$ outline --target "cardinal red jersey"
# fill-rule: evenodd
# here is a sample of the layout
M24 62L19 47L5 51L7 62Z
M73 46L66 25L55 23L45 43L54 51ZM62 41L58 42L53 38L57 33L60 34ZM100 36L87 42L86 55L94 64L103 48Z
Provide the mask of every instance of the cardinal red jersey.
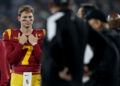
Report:
M9 78L7 69L7 65L6 52L4 44L0 38L0 86L7 86Z
M43 39L45 34L45 30L43 29L33 29L32 35L33 34L35 37L37 33L38 39L38 43L34 46L32 46L29 42L29 41L23 45L20 44L18 40L18 35L19 33L22 34L20 30L18 29L9 29L5 31L3 35L3 39L5 42L5 44L7 48L7 57L9 62L12 66L12 72L15 73L31 72L37 72L39 71L40 73L41 64L41 60L42 50L41 48Z

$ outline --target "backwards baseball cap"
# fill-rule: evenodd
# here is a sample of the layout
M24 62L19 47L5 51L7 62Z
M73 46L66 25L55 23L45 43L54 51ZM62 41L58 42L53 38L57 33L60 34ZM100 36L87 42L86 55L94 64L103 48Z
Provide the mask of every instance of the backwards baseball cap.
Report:
M56 6L65 6L69 5L70 1L71 0L51 0L53 4L54 3Z
M79 7L84 7L82 8L90 10L93 9L97 9L97 8L94 4L90 3L83 3L79 5L81 6Z
M103 22L107 22L106 16L102 11L98 10L90 10L92 11L88 11L86 15L86 19L88 20L93 19L97 19Z

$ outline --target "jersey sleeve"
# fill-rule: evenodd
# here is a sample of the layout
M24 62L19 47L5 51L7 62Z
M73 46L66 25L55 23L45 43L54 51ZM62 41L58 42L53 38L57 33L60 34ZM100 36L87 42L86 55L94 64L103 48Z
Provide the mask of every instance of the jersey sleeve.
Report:
M39 63L41 59L42 51L42 49L41 49L39 44L36 44L34 47L34 52L36 59L37 63Z
M18 42L16 46L13 45L13 41L11 39L11 34L13 34L11 29L6 30L3 34L3 39L6 47L7 53L7 58L9 63L12 64L16 63L19 59L20 57L20 53L21 55L23 45L22 45L19 43Z
M42 51L42 44L45 34L46 34L45 29L42 29L41 33L40 31L39 33L41 37L40 39L38 36L39 40L38 42L34 47L34 52L36 59L37 62L39 63L41 59Z
M3 39L4 41L12 39L11 38L11 29L6 30L3 34Z
M2 41L0 39L0 57L1 63L0 61L1 67L1 81L0 86L7 86L9 78L7 66L7 62L6 53L5 47Z

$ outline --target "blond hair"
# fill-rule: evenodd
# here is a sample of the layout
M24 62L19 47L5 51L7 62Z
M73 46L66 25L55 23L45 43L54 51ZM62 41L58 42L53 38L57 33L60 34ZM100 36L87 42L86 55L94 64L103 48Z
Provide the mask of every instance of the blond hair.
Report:
M21 13L26 12L35 14L34 13L34 8L32 6L28 5L25 5L21 6L18 10L18 16L21 16Z

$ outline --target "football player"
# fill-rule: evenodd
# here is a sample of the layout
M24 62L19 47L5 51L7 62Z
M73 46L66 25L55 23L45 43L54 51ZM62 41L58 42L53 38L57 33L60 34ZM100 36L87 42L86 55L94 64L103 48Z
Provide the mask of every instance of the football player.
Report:
M7 49L7 58L9 62L12 66L11 82L11 86L29 86L29 85L26 84L31 84L30 86L40 86L41 82L41 70L40 72L41 66L41 57L42 51L41 47L43 38L45 34L45 30L43 29L33 29L32 27L34 20L34 10L31 6L27 5L23 5L25 6L21 6L18 11L18 21L20 22L21 26L19 29L9 29L4 32L4 34L3 38L5 42Z

